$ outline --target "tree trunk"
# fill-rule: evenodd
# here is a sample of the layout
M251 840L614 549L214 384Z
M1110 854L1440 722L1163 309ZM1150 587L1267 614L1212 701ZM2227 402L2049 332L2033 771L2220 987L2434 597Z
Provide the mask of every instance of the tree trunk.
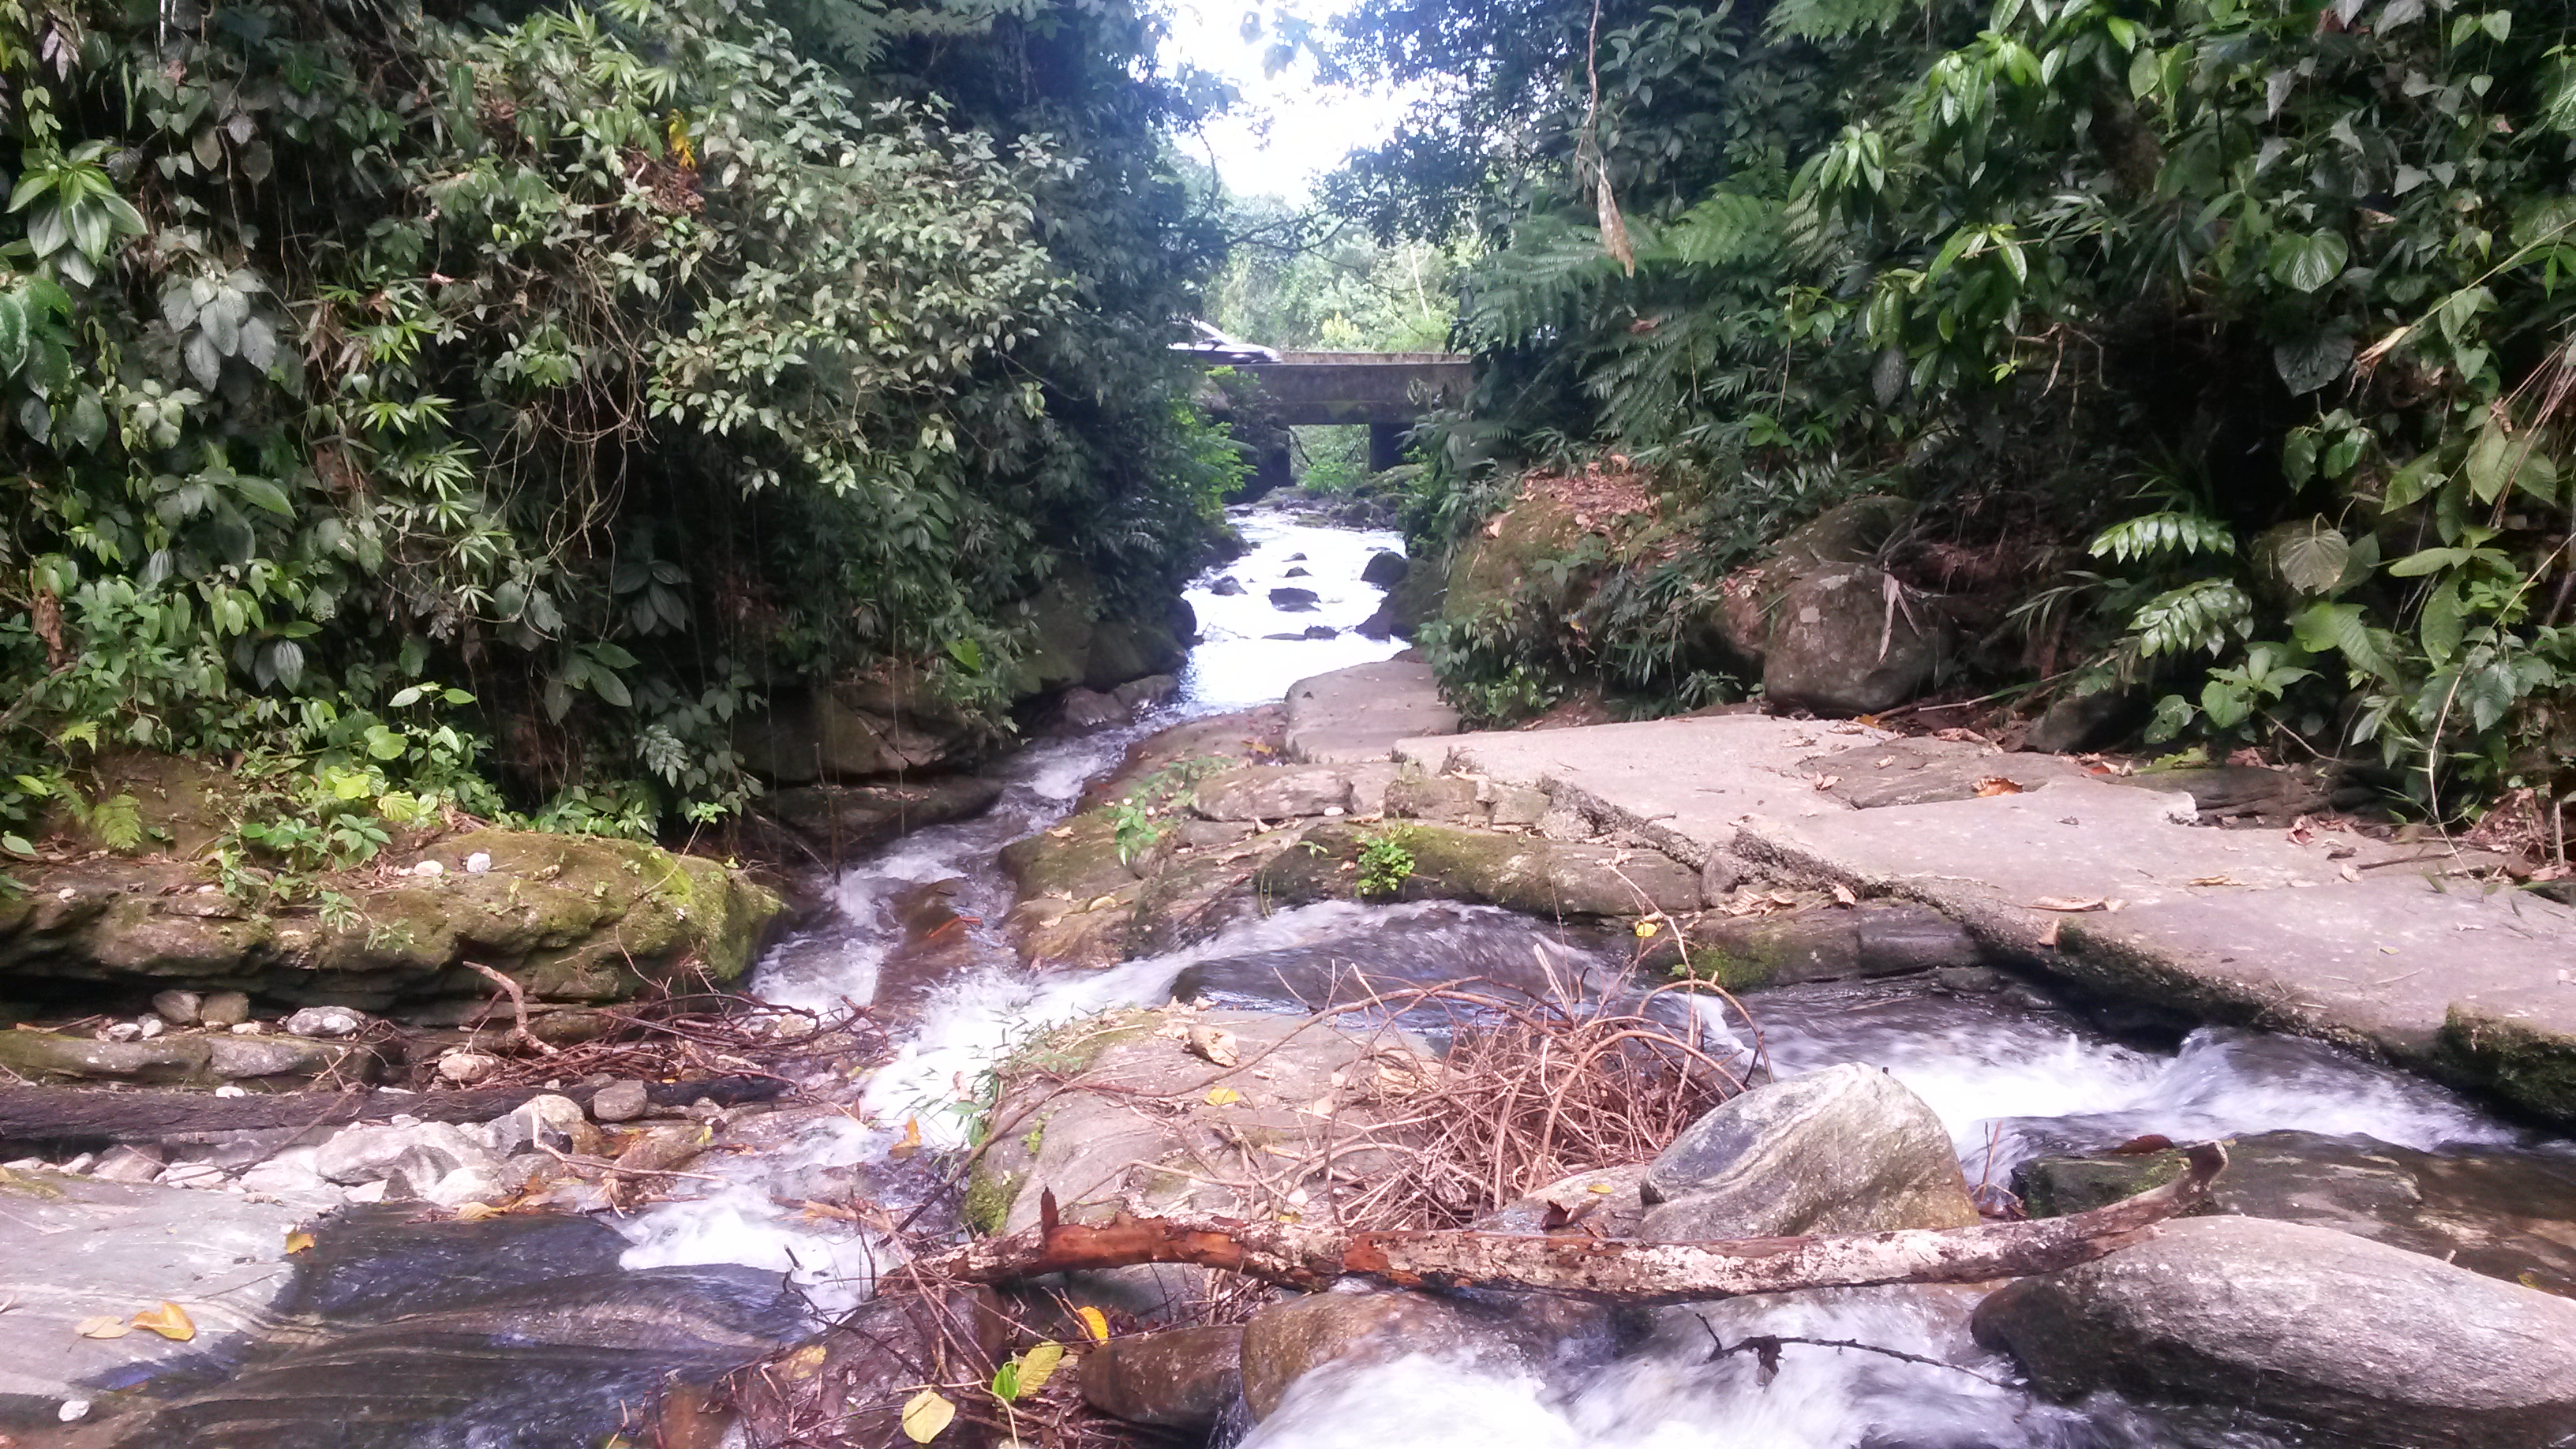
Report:
M33 1086L0 1086L0 1140L75 1143L197 1143L219 1141L244 1132L332 1127L407 1115L426 1121L479 1122L499 1117L547 1091L539 1087L407 1094L370 1091L282 1093L225 1098L183 1091L121 1091ZM689 1082L647 1084L649 1101L673 1107L705 1098L725 1106L777 1097L786 1084L773 1078L732 1076ZM596 1087L571 1087L558 1092L586 1106Z
M1017 1234L975 1242L922 1261L925 1274L985 1283L1146 1263L1178 1263L1225 1269L1270 1282L1318 1290L1345 1276L1369 1277L1403 1288L1502 1287L1629 1303L1681 1302L1808 1289L1914 1282L1977 1282L2060 1270L2149 1239L2157 1222L2197 1206L2228 1159L2219 1144L2190 1147L2186 1177L2106 1207L2059 1218L1950 1229L1692 1243L1648 1243L1564 1234L1526 1235L1455 1231L1349 1233L1300 1225L1212 1218L1120 1218L1098 1228L1055 1222L1051 1193L1040 1225Z

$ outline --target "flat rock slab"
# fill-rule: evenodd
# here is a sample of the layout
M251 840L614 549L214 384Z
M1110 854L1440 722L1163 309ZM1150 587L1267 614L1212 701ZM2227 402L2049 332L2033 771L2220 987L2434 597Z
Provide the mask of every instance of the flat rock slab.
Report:
M1436 773L1451 769L1544 789L1561 800L1573 799L1594 816L1641 833L1667 853L1694 865L1730 842L1745 819L1762 814L1849 814L1852 806L1818 789L1814 757L1897 740L1886 731L1851 723L1793 721L1755 715L1730 715L1589 726L1549 731L1472 733L1446 738L1409 739L1397 747L1398 758Z
M2356 1042L2419 1065L2466 1072L2531 1107L2561 1117L2576 1116L2576 910L2526 893L2454 882L2441 890L2423 880L2385 880L2279 892L2225 892L2066 921L2058 935L2063 970L2131 994L2178 1001L2210 1015Z
M1418 659L1399 658L1344 669L1298 681L1288 689L1285 752L1292 761L1320 764L1358 764L1390 760L1399 741L1421 736L1450 734L1458 729L1460 716L1441 697L1430 665Z
M209 1192L114 1183L73 1176L0 1170L0 1302L14 1305L0 1316L0 1426L54 1424L65 1400L86 1399L172 1372L225 1370L248 1352L295 1280L285 1240L310 1210ZM178 1304L197 1328L194 1340L180 1343L141 1329L111 1340L81 1337L75 1326L98 1316L124 1321L165 1301Z

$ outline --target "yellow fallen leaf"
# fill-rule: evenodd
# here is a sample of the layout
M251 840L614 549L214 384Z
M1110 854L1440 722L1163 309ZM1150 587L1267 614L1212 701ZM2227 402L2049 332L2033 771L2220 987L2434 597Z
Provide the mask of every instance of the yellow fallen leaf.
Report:
M901 1412L900 1423L905 1435L915 1443L928 1444L948 1426L955 1416L955 1407L934 1389L924 1389L907 1402Z
M1587 1191L1596 1194L1610 1194L1616 1190L1614 1185L1609 1183L1594 1183L1588 1185Z
M112 1316L102 1315L85 1319L76 1325L74 1331L79 1336L95 1339L115 1339L124 1337L132 1331L132 1325L122 1319Z
M898 1161L906 1159L918 1151L922 1144L922 1138L917 1117L908 1118L904 1132L899 1140L889 1148L888 1157Z
M1093 899L1082 909L1086 911L1100 910L1118 904L1117 897L1113 895L1103 895Z
M2001 776L1990 776L1979 779L1975 784L1975 795L1982 798L2025 793L2025 787L2010 778Z
M1020 1358L1019 1387L1023 1396L1034 1394L1051 1378L1064 1359L1065 1350L1062 1344L1048 1339L1032 1347Z
M827 1356L827 1349L822 1343L813 1343L800 1349L785 1360L783 1366L786 1376L791 1380L801 1380L809 1378L821 1368Z
M1641 939L1650 938L1656 935L1660 928L1656 922L1649 920L1639 920L1633 928L1634 935Z
M469 1201L458 1207L454 1214L454 1221L469 1223L482 1221L501 1215L502 1210L488 1203Z
M299 1229L290 1232L286 1237L284 1251L290 1255L296 1254L312 1250L316 1245L316 1240L310 1232Z
M1108 1324L1102 1311L1096 1307L1086 1305L1076 1310L1076 1316L1094 1342L1106 1343L1110 1336Z
M174 1302L164 1301L155 1308L142 1311L134 1315L131 1322L134 1327L145 1329L173 1341L184 1342L192 1340L196 1335L195 1326L185 1311Z
M1244 1098L1240 1092L1228 1086L1219 1086L1211 1089L1206 1093L1204 1100L1209 1106L1224 1106L1242 1102Z

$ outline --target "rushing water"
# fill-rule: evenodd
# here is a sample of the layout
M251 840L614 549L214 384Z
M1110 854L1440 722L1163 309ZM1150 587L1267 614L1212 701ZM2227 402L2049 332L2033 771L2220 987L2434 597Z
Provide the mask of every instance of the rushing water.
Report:
M1587 944L1541 922L1468 907L1314 905L1246 923L1194 948L1097 972L1036 974L1021 969L992 927L1011 903L993 858L1001 846L1069 814L1086 780L1111 767L1134 739L1190 715L1274 701L1293 680L1395 652L1346 632L1379 603L1358 570L1391 536L1307 526L1259 512L1242 519L1252 550L1191 590L1204 633L1171 711L1124 731L1030 747L1004 766L1005 795L987 816L915 833L836 879L837 918L773 950L753 984L769 998L826 1011L866 1004L897 1025L893 1059L852 1090L846 1117L805 1121L794 1138L717 1166L728 1184L632 1220L628 1265L736 1262L789 1269L825 1311L865 1296L885 1246L850 1226L808 1220L784 1207L816 1165L878 1162L907 1122L932 1146L959 1146L966 1126L955 1107L1013 1044L1038 1029L1112 1007L1163 1002L1189 966L1296 970L1359 957L1426 981L1546 960L1579 974ZM2064 1410L2014 1390L2012 1366L1968 1340L1969 1289L1902 1287L1784 1295L1664 1312L1646 1344L1609 1363L1569 1368L1424 1356L1317 1372L1244 1441L1245 1449L1372 1449L1385 1445L1471 1445L1478 1449L1935 1449L2140 1449L2177 1440L2173 1421L2110 1401ZM2424 1150L2512 1142L2518 1135L2446 1090L2301 1040L2211 1028L2159 1043L2122 1039L2023 986L1998 978L1982 990L1942 990L1915 981L1785 988L1751 998L1764 1053L1781 1076L1849 1060L1884 1066L1927 1102L1951 1133L1970 1179L2006 1183L2015 1164L2039 1153L2101 1149L2150 1132L2184 1140L2285 1128L2367 1136ZM928 974L901 970L899 904L925 888L941 891L972 937ZM1933 1363L1816 1346L1785 1346L1769 1378L1753 1354L1712 1356L1712 1348L1761 1334L1873 1344ZM1279 613L1266 598L1279 585L1311 587L1322 599L1315 612ZM2200 1445L2260 1445L2222 1425L2195 1425L2181 1438ZM1754 1049L1742 1019L1709 1015L1708 1026ZM1341 631L1333 639L1268 639L1318 621ZM1209 591L1226 574L1244 584L1242 595Z

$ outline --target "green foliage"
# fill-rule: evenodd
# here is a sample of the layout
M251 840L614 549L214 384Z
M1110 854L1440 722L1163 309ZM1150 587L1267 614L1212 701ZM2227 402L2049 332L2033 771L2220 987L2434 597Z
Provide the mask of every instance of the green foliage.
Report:
M1411 831L1406 827L1399 826L1378 831L1364 832L1359 839L1357 890L1362 897L1383 899L1394 896L1415 872L1417 863L1408 846Z
M1507 473L1513 462L1618 453L1659 473L1677 495L1723 498L1784 464L1837 459L1998 538L2044 526L2106 562L2100 577L2037 569L2015 619L2094 656L2086 678L2120 674L2169 694L2161 726L2333 755L2368 750L2428 807L2517 783L2565 787L2576 773L2569 550L2576 328L2576 210L2563 191L2576 146L2576 62L2561 6L2541 0L2340 0L2328 6L2193 0L2144 8L2081 0L1788 0L1759 7L1606 5L1591 57L1592 6L1572 0L1437 13L1418 0L1366 0L1354 14L1353 64L1435 95L1412 129L1338 178L1332 194L1389 233L1475 233L1489 243L1462 285L1463 330L1488 362L1481 396L1434 453ZM1593 134L1637 262L1633 273L1610 256L1577 153ZM2144 471L2193 481L2125 520L2105 482ZM1440 483L1462 496L1491 476L1450 465ZM1641 610L1624 626L1651 649L1653 620ZM1589 115L1588 59L1599 66L1599 114Z
M1180 800L1199 781L1233 763L1223 756L1206 756L1172 763L1144 777L1121 798L1106 807L1120 861L1127 864L1156 847L1173 827L1167 817L1178 808Z
M0 234L0 466L21 481L0 541L0 662L16 702L0 729L8 773L47 779L82 742L293 759L318 783L351 756L383 766L387 794L518 803L535 823L636 834L734 809L751 793L730 745L733 721L772 684L908 660L939 690L994 713L1019 642L1012 607L1061 567L1085 567L1141 596L1178 576L1236 463L1186 407L1190 373L1161 343L1217 249L1164 156L1158 128L1188 104L1139 65L1151 38L1127 8L934 4L894 11L843 0L628 0L461 20L403 5L363 14L249 0L202 27L88 1L44 11L0 6L0 118L19 154ZM367 828L302 802L242 841L252 855L306 862L363 858Z

